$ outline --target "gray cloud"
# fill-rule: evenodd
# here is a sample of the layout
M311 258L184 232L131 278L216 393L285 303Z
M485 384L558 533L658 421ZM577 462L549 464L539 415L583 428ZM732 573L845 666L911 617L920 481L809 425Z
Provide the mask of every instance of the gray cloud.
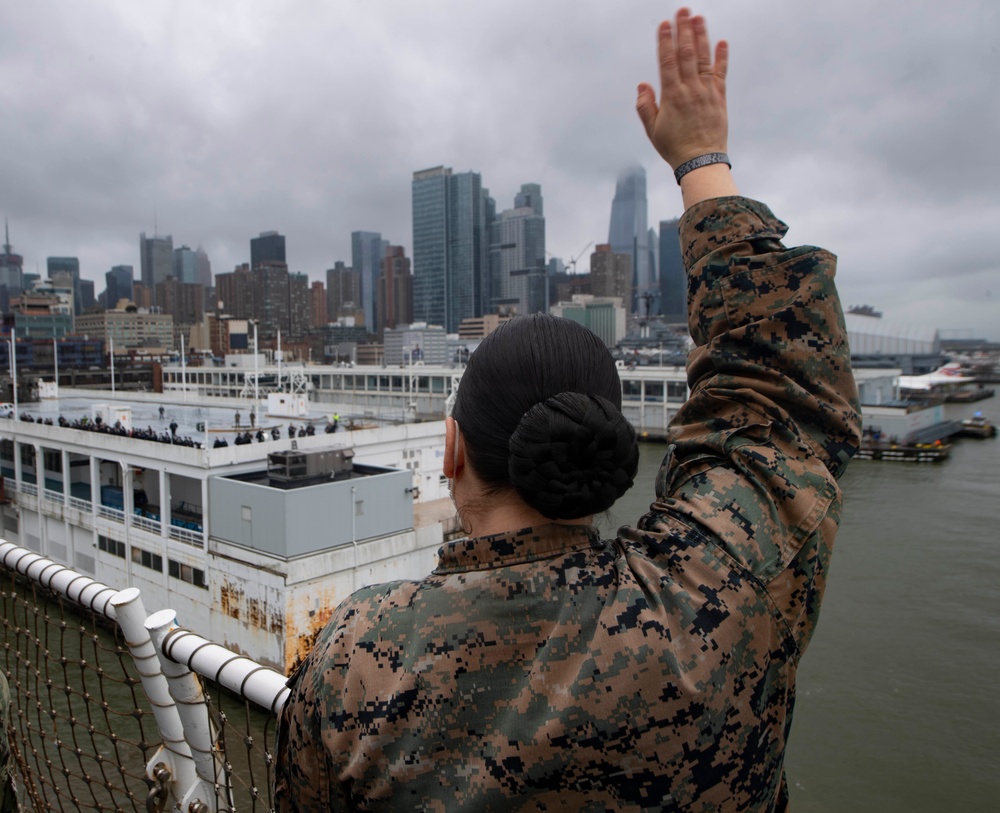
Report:
M0 210L10 218L13 242L31 269L55 253L80 255L84 275L99 280L114 263L138 263L138 232L158 229L180 243L205 246L218 273L248 259L250 236L273 227L287 235L290 265L317 278L336 259L349 259L349 231L369 228L410 247L410 178L414 170L440 164L478 171L503 209L523 181L540 182L545 196L549 250L567 257L606 237L616 172L638 159L649 171L650 223L681 214L673 177L645 141L633 109L636 82L655 80L655 24L666 9L646 0L622 7L603 2L407 3L119 3L39 3L5 6L0 26L0 99L6 122L0 133ZM1000 271L991 239L998 219L1000 109L997 103L1000 51L985 32L1000 30L998 10L985 0L939 7L917 2L797 4L727 0L708 7L710 31L731 41L731 149L738 183L746 194L763 199L793 227L788 239L827 245L841 257L840 281L847 303L872 302L897 321L920 318L943 328L959 325L1000 340L993 297L1000 295Z

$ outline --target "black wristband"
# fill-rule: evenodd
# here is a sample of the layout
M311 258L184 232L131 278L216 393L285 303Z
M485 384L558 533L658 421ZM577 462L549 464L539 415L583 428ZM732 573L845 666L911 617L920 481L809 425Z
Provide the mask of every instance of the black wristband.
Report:
M674 172L675 178L679 185L683 176L696 169L713 164L720 163L724 163L731 168L732 166L727 153L717 152L702 155L685 162L676 168Z

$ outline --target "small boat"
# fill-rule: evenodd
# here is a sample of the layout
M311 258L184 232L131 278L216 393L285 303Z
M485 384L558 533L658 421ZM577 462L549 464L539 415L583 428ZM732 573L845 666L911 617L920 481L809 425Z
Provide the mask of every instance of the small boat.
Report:
M900 444L887 441L880 441L864 439L856 455L857 459L877 460L901 462L941 462L948 459L953 444L938 441L931 443Z
M957 434L964 437L987 438L995 437L997 434L997 427L978 411L973 417L965 419L961 422L961 428Z

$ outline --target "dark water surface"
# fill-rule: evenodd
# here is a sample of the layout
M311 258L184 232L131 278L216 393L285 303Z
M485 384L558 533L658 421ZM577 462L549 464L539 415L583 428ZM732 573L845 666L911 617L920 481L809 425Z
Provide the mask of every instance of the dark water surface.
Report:
M797 706L786 760L795 813L1000 810L1000 440L958 439L949 460L941 464L911 464L870 461L853 461L844 478L845 507L819 626L799 670ZM603 525L613 528L642 514L652 497L653 479L665 447L648 443L641 447L640 474L635 488L619 503ZM959 419L979 409L995 421L1000 420L1000 397L970 405L947 405L946 418Z

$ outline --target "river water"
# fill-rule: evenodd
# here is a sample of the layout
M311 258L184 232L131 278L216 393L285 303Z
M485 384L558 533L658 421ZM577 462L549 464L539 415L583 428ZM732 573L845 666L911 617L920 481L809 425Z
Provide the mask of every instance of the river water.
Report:
M883 813L1000 810L1000 521L1000 439L956 441L950 460L938 465L853 461L843 479L845 507L819 626L799 672L797 706L786 760L795 813ZM642 444L638 483L601 522L607 530L635 520L652 500L654 477L665 449L661 444ZM995 420L1000 418L1000 397L972 405L948 406L946 417L956 420L980 409ZM261 738L267 714L254 714L251 729L258 742L270 742L274 731ZM237 767L237 779L264 789L266 778ZM236 735L231 756L239 758L244 749ZM238 710L232 722L245 725Z
M937 465L854 460L842 480L845 506L819 625L799 672L797 706L787 754L787 770L795 813L898 813L1000 810L1000 439L981 440L966 438L956 440L950 459ZM633 520L648 506L664 446L643 444L637 486L615 506L609 525ZM1000 417L1000 396L970 405L946 405L946 419L960 419L979 409L996 422Z

